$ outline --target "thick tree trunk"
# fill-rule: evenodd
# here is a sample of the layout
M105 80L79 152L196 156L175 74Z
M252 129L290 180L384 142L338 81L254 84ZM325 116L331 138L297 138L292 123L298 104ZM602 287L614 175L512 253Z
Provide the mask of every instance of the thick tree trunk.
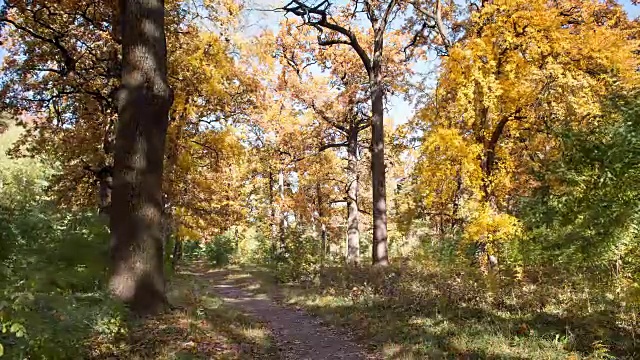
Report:
M348 181L347 196L347 263L359 263L360 259L359 257L360 249L359 226L358 195L358 156L357 152L358 142L358 129L356 125L350 132L348 140L348 146L347 151L348 155L347 172L347 181Z
M112 198L111 228L112 244L111 250L112 272L109 285L113 295L128 304L136 313L148 313L158 311L166 302L163 268L162 211L162 181L165 141L168 124L168 114L172 101L172 95L166 79L166 43L164 31L164 0L121 0L123 55L122 87L118 96L118 115L114 162L114 178Z
M372 123L371 164L373 195L373 236L372 261L373 265L384 266L388 265L387 240L387 220L386 197L386 182L384 152L384 108L383 99L384 99L380 73L382 69L378 69L374 71L374 79L372 89Z

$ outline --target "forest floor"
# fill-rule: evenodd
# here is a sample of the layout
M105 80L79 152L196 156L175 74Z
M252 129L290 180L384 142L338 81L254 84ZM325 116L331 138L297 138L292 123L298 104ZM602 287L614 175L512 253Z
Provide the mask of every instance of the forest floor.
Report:
M244 359L282 359L271 330L265 323L254 317L246 314L241 307L231 306L216 293L214 286L225 277L221 272L211 272L203 265L185 266L172 275L168 287L168 297L173 309L152 317L128 321L126 331L114 338L94 339L91 344L92 360L114 360L118 359L145 360L149 359L166 360L175 360L218 359L223 360Z
M198 276L204 276L212 285L215 292L228 304L257 319L264 322L268 327L278 347L281 359L294 360L355 360L376 359L377 357L366 353L364 349L351 340L351 335L344 330L326 326L319 319L308 314L303 309L286 306L270 298L260 286L260 282L253 276L239 269L210 270L200 267L190 267L197 271L188 273ZM272 291L270 295L278 295Z
M425 296L425 305L407 307L403 299L380 301L356 299L352 290L342 295L337 284L324 288L312 282L307 284L283 284L276 281L273 273L262 267L252 266L213 268L202 261L182 266L172 277L168 293L170 301L178 309L131 324L124 340L115 346L113 341L103 342L105 347L95 359L248 359L273 359L298 360L342 359L367 360L383 358L397 360L428 359L587 359L591 360L615 358L633 359L637 353L619 328L607 325L610 321L582 319L555 318L549 315L498 313L461 306L442 306ZM602 333L598 337L627 350L616 357L608 351L617 349L595 341L590 334L595 331Z
M487 359L503 359L507 360L542 359L637 359L638 350L633 336L614 323L613 318L600 314L559 316L549 311L515 311L487 304L483 307L446 301L446 295L428 292L428 279L414 279L419 290L413 294L404 293L398 296L375 297L362 293L362 287L341 284L340 279L331 275L331 269L327 269L323 282L311 281L293 284L284 284L277 281L274 273L265 268L257 266L228 267L222 274L229 280L250 292L265 294L282 306L296 309L318 317L325 323L349 333L351 340L365 347L367 352L385 359L398 360L427 359L457 359L464 360ZM451 286L450 292L456 291L455 286Z
M321 321L298 308L286 306L268 297L257 278L240 269L213 269L203 263L196 262L178 269L169 283L168 298L174 309L163 314L130 322L128 331L120 337L120 341L101 341L96 338L92 345L93 360L137 359L184 360L207 359L236 359L329 360L362 360L377 359L350 339L349 333L323 325ZM274 295L273 288L269 288L269 293Z

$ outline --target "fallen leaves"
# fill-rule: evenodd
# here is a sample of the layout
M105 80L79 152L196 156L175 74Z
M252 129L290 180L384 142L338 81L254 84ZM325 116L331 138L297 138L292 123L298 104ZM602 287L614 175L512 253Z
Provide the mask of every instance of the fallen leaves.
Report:
M137 322L128 324L131 328L128 336L122 339L119 344L106 344L92 343L93 353L92 359L111 359L115 358L138 359L173 359L180 358L217 359L265 359L274 358L277 350L272 345L271 334L266 326L227 307L216 297L207 291L212 284L194 275L182 274L173 279L170 290L171 300L179 309Z

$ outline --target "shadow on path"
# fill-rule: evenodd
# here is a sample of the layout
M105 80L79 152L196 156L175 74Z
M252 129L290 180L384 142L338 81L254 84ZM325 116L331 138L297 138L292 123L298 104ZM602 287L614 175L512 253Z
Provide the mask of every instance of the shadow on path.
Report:
M338 330L327 327L318 319L309 315L302 311L284 307L277 304L266 296L254 293L250 289L259 285L255 279L238 271L228 270L210 270L200 263L183 270L183 274L204 276L211 282L212 290L227 303L260 320L265 322L272 332L283 359L300 360L315 360L334 359L355 360L376 359L376 357L367 354L363 348L348 339L348 335Z

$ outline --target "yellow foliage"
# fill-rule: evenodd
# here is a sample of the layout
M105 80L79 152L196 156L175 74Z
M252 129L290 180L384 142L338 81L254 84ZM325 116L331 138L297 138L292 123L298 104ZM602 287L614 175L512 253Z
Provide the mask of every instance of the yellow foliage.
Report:
M472 215L465 229L464 238L469 243L480 241L487 245L487 250L490 255L495 250L492 245L507 241L520 233L522 227L518 219L511 215L495 211L486 203L475 203L467 209Z
M481 171L477 159L481 153L481 147L463 138L456 129L437 128L428 134L422 146L423 161L418 164L417 171L420 180L418 188L422 195L425 203L429 207L434 206L437 201L450 203L455 195L457 184L457 177L460 177L465 187L476 190L480 188L482 177Z
M462 226L466 241L479 241L488 246L504 241L517 234L521 226L511 214L511 198L527 195L535 183L531 175L539 162L556 157L560 152L557 130L564 128L588 129L603 121L602 104L610 93L624 93L638 84L637 25L628 19L619 5L595 1L500 0L485 4L479 11L473 13L465 31L467 35L449 50L449 57L443 58L441 72L433 99L418 115L420 126L425 132L421 158L416 169L419 179L417 186L430 214L449 217Z

